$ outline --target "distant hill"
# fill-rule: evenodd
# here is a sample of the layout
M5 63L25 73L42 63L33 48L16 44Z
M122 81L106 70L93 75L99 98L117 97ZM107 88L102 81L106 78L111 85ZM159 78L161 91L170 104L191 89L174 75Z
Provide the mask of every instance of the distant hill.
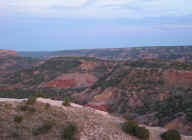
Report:
M17 54L16 51L4 50L0 50L0 81L2 81L6 76L11 74L20 70L27 69L32 67L36 65L40 62L40 59L36 58L26 57L22 57Z
M0 58L8 56L17 56L17 52L16 51L8 50L1 50L0 48Z
M58 56L81 56L94 57L104 59L124 60L127 59L161 59L174 60L187 61L191 61L192 59L192 46L159 46L154 47L141 47L123 48L119 48L95 49L89 49L79 50L75 50L48 52L18 52L19 55L24 56L37 57L46 58Z

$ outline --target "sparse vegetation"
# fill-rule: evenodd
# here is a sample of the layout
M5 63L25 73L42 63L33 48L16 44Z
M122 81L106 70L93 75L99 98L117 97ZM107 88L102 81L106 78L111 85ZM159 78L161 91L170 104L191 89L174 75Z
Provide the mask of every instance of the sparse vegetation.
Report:
M37 97L33 96L29 97L26 103L28 105L33 105L36 101Z
M46 110L50 108L50 104L48 102L47 104L46 102L45 107Z
M36 111L35 107L27 105L18 105L17 107L20 111L27 112L25 111L33 113L36 112Z
M149 129L148 131L145 127L141 127L135 122L137 121L131 120L128 121L124 123L122 128L124 132L125 132L131 135L135 136L140 139L144 140L148 140L149 138L149 134L150 136Z
M139 138L140 139L144 140L148 140L149 138L149 134L150 136L149 130L148 130L144 127L137 126L135 129L135 136Z
M74 123L70 123L64 127L62 131L62 138L71 140L75 138L75 134L76 134L78 130L76 125Z
M169 130L165 132L161 135L162 140L181 140L181 138L180 133L176 130Z
M136 121L132 120L130 121L128 121L124 123L122 127L123 131L129 134L134 135L135 135L135 128L139 125L137 125Z
M63 105L66 106L70 106L70 101L69 97L65 97L64 102L63 100Z
M23 120L23 116L16 115L15 117L14 115L14 121L17 123L21 123Z
M54 126L55 122L53 121L45 121L42 125L33 131L33 135L35 136L39 136L37 135L48 133L49 130Z

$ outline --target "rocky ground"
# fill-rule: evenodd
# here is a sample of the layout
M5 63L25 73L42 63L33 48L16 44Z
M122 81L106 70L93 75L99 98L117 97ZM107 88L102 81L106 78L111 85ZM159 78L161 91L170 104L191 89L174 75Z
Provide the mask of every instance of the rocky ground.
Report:
M27 140L25 139L32 140L58 140L62 139L61 135L61 131L64 126L68 123L73 123L77 125L78 131L75 138L82 140L137 140L136 138L124 133L121 129L120 124L124 121L120 118L111 116L107 113L102 111L98 111L88 107L85 107L72 103L71 106L66 107L62 105L62 101L50 100L51 99L38 98L36 102L33 105L29 105L35 109L35 111L24 111L18 110L18 107L26 104L26 99L0 99L0 139L3 140ZM54 124L53 127L46 133L41 134L37 136L33 136L33 131L37 128L44 122L53 120ZM150 140L160 140L160 134L166 130L162 128L147 127L150 131L151 135L150 136ZM16 123L13 117L17 115L23 116L23 121L20 123ZM183 136L182 139L185 140L192 140L192 137Z

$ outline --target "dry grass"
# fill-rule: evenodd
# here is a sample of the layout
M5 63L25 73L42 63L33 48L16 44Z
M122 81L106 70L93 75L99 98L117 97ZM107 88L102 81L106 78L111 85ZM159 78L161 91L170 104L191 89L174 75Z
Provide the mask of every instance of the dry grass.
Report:
M0 140L27 140L25 139L34 140L62 140L61 132L65 125L71 122L77 125L78 129L78 133L76 135L76 139L93 140L124 139L130 140L130 137L122 132L119 126L112 121L108 120L101 114L95 113L94 110L86 108L66 107L62 107L50 106L47 110L47 104L45 103L37 102L32 105L27 105L36 109L36 112L24 111L19 109L17 107L26 105L26 102L5 103L0 102ZM46 133L41 134L37 136L34 136L33 133L34 130L39 128L45 121L53 121L55 122L52 128ZM23 116L23 121L20 123L16 123L14 120L14 116Z
M29 105L33 107L37 110L35 112L25 111L18 110L18 106L27 104L24 102L16 102L10 101L12 102L0 102L0 140L62 140L62 135L61 133L64 127L71 122L77 125L78 131L75 137L78 140L138 140L134 137L130 136L126 134L121 130L120 125L108 116L95 112L94 109L69 106L70 107L59 106L53 106L50 102L50 105L47 109L47 103L43 103L38 101L31 105ZM42 126L42 124L48 121L54 122L52 127L45 132L36 136L33 135L34 130L35 130ZM14 116L23 116L23 119L21 123L14 122ZM159 137L152 136L151 138L158 138L153 140L159 140ZM188 138L184 140L192 140ZM157 135L156 130L154 134ZM150 129L151 132L154 131Z

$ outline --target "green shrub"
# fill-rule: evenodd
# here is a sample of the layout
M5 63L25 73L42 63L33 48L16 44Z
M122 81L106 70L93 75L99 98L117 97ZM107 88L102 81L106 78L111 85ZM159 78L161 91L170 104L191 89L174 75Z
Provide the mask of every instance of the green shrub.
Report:
M165 132L161 135L161 138L164 140L181 140L181 138L180 133L176 130L169 130Z
M56 123L53 121L46 121L42 124L43 125L39 127L33 131L33 135L35 136L39 136L38 135L47 133L54 125Z
M36 112L36 109L34 107L26 105L19 105L17 108L21 111L26 112L27 111L32 113Z
M36 109L34 107L30 106L28 106L27 111L32 113L36 112Z
M125 122L122 127L123 131L133 136L135 136L140 139L144 140L148 140L149 138L149 134L150 134L148 130L144 127L137 126L139 125L135 122L137 121L132 120L128 120L130 121Z
M72 123L69 124L65 127L64 128L62 132L62 138L65 139L70 139L68 140L74 139L74 137L78 130L76 125Z
M23 116L16 116L15 115L14 120L16 123L21 123L23 120Z
M40 92L38 93L37 94L36 92L35 97L39 97L44 98L46 97L44 93Z
M148 140L149 138L149 134L150 136L149 130L148 130L144 127L137 126L135 129L135 136L139 138L140 139L144 140Z
M23 111L27 111L28 106L26 105L20 105L16 107L19 109L17 110Z
M32 96L30 97L29 97L26 103L28 105L32 105L36 102L36 98L38 97Z
M47 111L50 107L50 104L48 103L45 104L45 108Z
M136 122L137 121L131 120L129 121L128 121L124 123L122 128L124 132L128 133L132 135L135 135L135 128L138 126Z
M65 97L64 102L63 100L63 105L66 106L70 106L70 101L69 97Z

